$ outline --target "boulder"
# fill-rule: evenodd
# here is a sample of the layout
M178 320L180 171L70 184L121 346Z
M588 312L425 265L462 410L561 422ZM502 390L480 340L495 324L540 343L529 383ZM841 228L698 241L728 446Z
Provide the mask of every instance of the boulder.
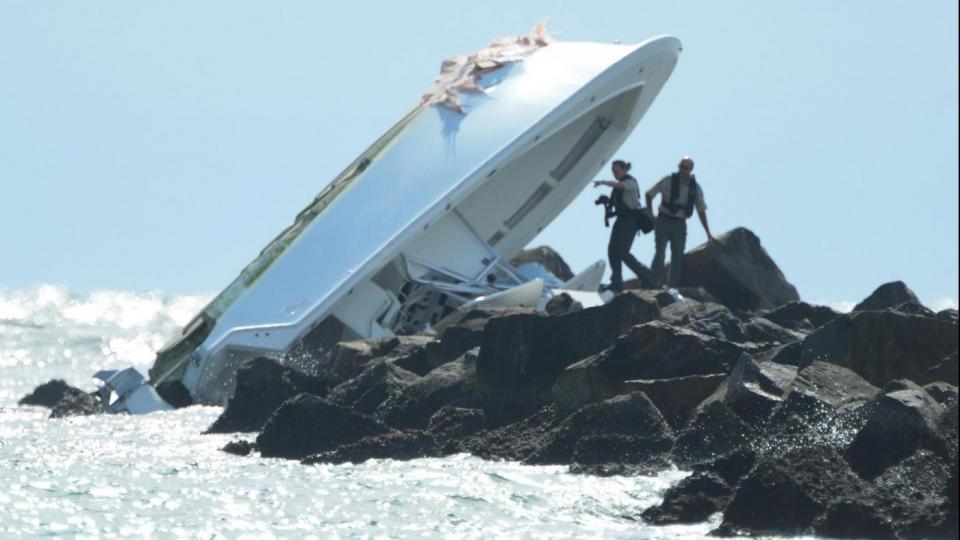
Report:
M721 401L714 399L708 399L694 411L686 425L679 434L674 446L673 459L680 466L686 466L715 459L747 447L751 442L754 433L751 427L747 424Z
M104 412L104 408L99 398L94 394L88 393L70 385L59 379L54 379L40 385L29 394L21 398L17 404L22 405L34 405L46 407L51 409L50 418L60 418L69 416L98 414Z
M643 442L644 447L638 450L639 458L647 458L649 454L666 455L672 446L673 432L656 407L642 392L634 392L585 406L569 416L550 435L543 446L526 458L525 462L533 464L568 464L573 461L574 451L579 440L587 435L609 435L613 434L634 436ZM601 453L607 458L610 453L604 449L592 448L593 462L600 461L595 455Z
M380 405L376 412L376 416L389 425L397 428L416 429L426 429L433 414L445 406L466 407L470 408L479 407L481 403L476 374L476 364L477 350L466 352L457 360L438 367L423 377L408 384Z
M626 335L620 337L611 348L567 367L559 376L553 389L553 396L561 411L571 411L585 404L601 400L628 391L627 380L642 379L660 379L701 375L710 375L727 373L741 353L741 349L729 343L687 329L679 328L659 321L655 321L633 327Z
M766 421L772 412L784 399L791 390L797 371L796 367L768 361L758 361L751 355L743 354L727 380L721 384L714 397L723 401L730 409L751 426L760 426Z
M427 345L433 339L426 336L413 335L415 336L396 336L372 339L341 342L336 345L327 360L320 365L320 372L333 386L358 376L377 359L393 358L406 356L411 352Z
M221 414L207 430L206 433L258 432L271 414L286 400L300 393L310 393L316 395L325 395L328 387L326 381L306 374L281 364L273 359L261 357L244 361L237 370L235 391Z
M953 308L947 308L936 313L935 317L939 319L958 324L958 310Z
M344 405L364 414L373 415L382 403L399 395L406 388L421 378L417 375L404 369L391 360L376 360L357 376L338 385L330 391L328 397L331 401Z
M343 406L310 394L300 394L287 400L269 417L256 441L262 457L280 457L290 459L301 459L309 455L325 451L333 450L342 445L355 442L363 437L387 433L391 429L371 417L355 412Z
M460 309L455 311L436 324L433 329L439 333L437 338L421 347L415 348L397 359L398 365L421 376L425 375L434 369L459 358L469 350L481 346L484 328L491 319L511 315L531 315L538 312L530 308L501 308L480 306Z
M192 396L189 391L179 379L172 381L166 381L155 386L155 389L159 396L167 403L177 409L194 405L194 401Z
M829 538L857 538L884 539L894 540L898 538L892 523L873 505L872 501L841 499L829 505L822 519L816 524L814 529L817 535Z
M458 445L459 451L467 452L487 460L499 460L522 461L544 446L564 417L557 413L556 409L553 405L543 407L531 415L518 421L492 429L488 429L466 438Z
M642 295L629 291L617 296L607 304L556 317L541 315L513 315L491 319L486 325L477 365L478 378L488 417L492 420L505 423L529 414L552 401L550 390L556 378L567 366L609 347L622 334L635 325L657 319L660 313L658 305Z
M437 457L441 455L441 448L437 438L433 434L422 431L398 431L384 434L365 437L355 442L341 445L334 450L321 452L308 456L300 461L305 464L331 463L335 464L350 463L359 464L371 459L409 460L427 457Z
M227 443L221 450L226 453L241 456L247 456L256 449L255 444L250 441L244 440L235 440Z
M915 381L921 384L926 384L936 382L945 382L955 386L960 386L960 366L958 366L958 352L955 351L935 365L931 367L920 377Z
M486 419L482 410L474 408L453 407L448 405L441 408L430 417L428 428L430 432L444 439L460 439L482 431L486 426Z
M612 433L590 433L580 437L575 443L571 459L570 473L589 474L600 476L652 475L671 467L669 456L673 441L668 438Z
M777 535L807 533L831 505L843 500L856 500L869 491L871 487L856 475L836 450L823 447L809 447L792 451L782 456L761 459L746 477L741 481L723 515L723 522L720 529L724 534Z
M561 293L550 298L543 309L547 314L555 316L564 315L568 313L579 311L583 309L582 303L574 300L568 293Z
M757 453L749 448L741 448L732 452L697 464L693 466L694 473L703 473L715 475L729 486L734 488L738 486L741 479L747 475L755 465L758 458Z
M718 237L716 242L712 242L696 247L684 255L683 264L684 272L680 283L684 286L701 286L731 309L744 310L772 309L799 299L796 289L785 278L783 274L762 246L758 237L746 228L736 228Z
M941 362L943 358L957 350L958 338L958 325L936 318L887 311L866 311L842 315L810 335L805 340L800 362L801 369L815 361L827 361L853 370L873 384L881 386L895 379L919 380L930 369Z
M561 281L565 282L573 278L574 275L570 268L561 256L549 246L540 246L534 248L526 249L522 251L517 255L512 258L510 262L512 266L518 267L528 263L533 263L542 265L548 271Z
M722 381L726 380L726 374L713 374L711 375L696 375L663 379L649 379L629 380L625 382L625 392L641 391L655 404L672 428L676 430L682 429L694 409L715 391Z
M846 452L847 459L860 476L870 479L876 477L889 467L912 455L919 449L926 449L946 458L949 453L949 444L939 424L940 419L944 412L944 408L920 387L909 381L899 381L890 391L879 395L871 402L866 424L857 434Z
M947 493L952 466L940 456L925 450L920 450L899 463L889 468L872 481L874 492L868 500L874 510L901 538L956 538L949 535L950 517Z
M934 382L923 385L923 388L934 400L942 406L947 407L950 402L958 399L958 389L956 386L943 382Z
M725 509L733 494L733 490L719 477L709 473L695 472L665 492L663 503L650 508L643 512L642 517L645 522L657 525L680 524L696 523L705 521L712 515Z
M873 311L882 310L894 307L904 303L909 303L920 304L919 300L913 291L909 289L903 281L895 281L881 285L876 289L866 298L854 307L852 311Z
M804 330L808 328L818 328L830 322L840 314L825 306L812 305L802 301L794 301L767 312L761 316L783 327L798 330Z

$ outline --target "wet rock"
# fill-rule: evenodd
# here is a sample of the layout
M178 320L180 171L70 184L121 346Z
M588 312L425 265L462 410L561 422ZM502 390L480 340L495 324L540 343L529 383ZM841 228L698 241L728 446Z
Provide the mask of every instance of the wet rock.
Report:
M570 472L577 474L589 474L601 476L622 475L652 475L669 468L671 464L669 458L672 443L672 439L614 433L591 433L577 439L573 451Z
M524 264L531 263L541 264L551 273L560 280L564 282L572 279L574 275L570 268L560 255L554 250L548 246L541 246L524 250L514 257L510 262L514 267L518 267Z
M948 383L954 386L960 386L960 366L958 366L958 352L955 351L932 367L917 380L918 383L925 384L940 381Z
M801 354L803 349L803 341L798 341L782 345L778 345L762 351L755 351L750 354L760 361L768 361L784 365L798 367L800 363Z
M501 308L480 306L456 310L434 326L435 331L439 332L439 336L434 340L421 347L414 349L397 359L397 365L422 376L436 368L459 358L469 350L480 346L483 338L483 331L488 322L492 319L509 315L532 315L539 313L531 308Z
M437 439L433 434L422 431L398 431L385 434L365 437L355 442L342 445L333 450L316 453L301 460L305 464L330 463L334 464L351 463L359 464L371 459L411 460L426 457L437 457L441 455L440 445Z
M948 538L949 519L949 506L946 493L950 476L950 466L943 458L925 450L920 450L896 465L889 468L873 481L874 492L870 498L871 505L900 536L906 538Z
M320 370L323 376L330 381L333 386L358 376L374 362L374 360L399 357L405 356L414 350L425 346L433 339L425 336L394 336L374 339L341 342L336 345L329 359L321 365Z
M31 393L24 396L18 402L19 405L36 405L51 408L67 396L76 396L88 394L86 392L67 384L64 380L58 379L53 379L36 387Z
M628 391L627 380L642 379L659 379L700 375L726 374L742 352L738 347L693 331L655 321L633 327L626 335L620 337L612 347L596 355L571 365L560 374L553 389L553 396L562 411L571 411L585 404L603 399Z
M747 448L741 448L727 454L696 464L693 468L694 473L705 473L715 475L729 486L734 487L738 486L741 479L747 475L756 463L758 456L754 450Z
M259 431L271 414L285 401L291 397L304 392L320 395L326 394L328 387L326 381L306 374L281 364L273 359L261 357L244 361L237 370L235 391L221 414L208 429L206 433L226 433Z
M840 314L825 306L812 305L802 301L795 301L784 305L771 311L764 313L763 317L783 327L802 331L808 327L818 328L830 322Z
M256 441L257 445L263 457L279 457L291 459L301 459L309 455L325 451L335 450L339 446L357 441L363 437L387 433L391 429L371 417L355 412L343 406L310 394L300 394L287 400L269 417Z
M482 410L474 408L455 407L447 405L441 408L430 417L428 428L431 433L446 439L459 439L482 431L486 426L486 417Z
M236 441L232 441L226 444L221 450L226 453L241 456L247 456L256 449L255 444L250 441L244 440L238 440Z
M382 403L398 396L406 388L420 379L418 375L404 369L389 360L376 360L359 375L338 385L330 391L328 397L331 401L344 405L364 414L373 415Z
M459 446L460 451L468 452L484 459L493 460L498 459L514 461L522 461L537 450L542 448L564 417L558 414L554 406L545 406L526 418L497 428L486 430L464 439Z
M673 452L675 461L681 467L714 459L741 449L750 444L753 434L752 429L720 400L708 399L695 410L688 422L677 438Z
M555 316L563 315L582 310L583 308L582 303L575 301L568 293L561 293L550 298L550 300L545 305L544 310L547 314Z
M852 311L873 311L882 310L894 307L904 303L911 303L920 304L919 300L913 291L908 288L904 282L900 281L894 281L882 285L873 291L869 296L854 307Z
M832 449L821 447L811 447L794 451L778 457L761 459L746 477L741 481L724 513L720 529L723 533L770 534L800 534L810 531L818 517L823 515L831 505L842 500L856 500L870 491L870 486L853 472L839 453Z
M476 364L477 351L473 350L463 355L460 359L446 364L435 369L423 377L410 383L380 405L376 412L376 416L389 425L399 428L416 429L425 429L432 415L445 406L468 407L479 407L481 403L476 374Z
M830 504L822 520L815 527L815 534L830 538L857 538L888 539L892 540L898 538L891 522L882 515L880 511L868 501L850 500L843 499Z
M957 325L958 321L958 309L949 308L937 312L935 317L941 320L947 321Z
M898 463L921 449L931 450L936 454L946 457L949 452L949 445L939 425L939 420L944 412L943 408L920 387L909 381L897 381L906 389L896 389L878 396L870 403L870 412L865 425L857 434L847 451L846 456L852 467L864 478L874 478L889 467Z
M958 336L958 325L940 319L888 311L866 311L840 316L805 339L800 364L801 368L817 360L830 362L853 370L873 384L881 386L894 379L920 379L931 368L940 363L943 358L957 350Z
M775 408L780 405L791 389L798 370L794 367L771 362L759 362L750 355L744 354L733 369L729 377L718 389L715 398L723 401L730 409L751 426L758 426L765 422Z
M733 495L733 490L720 478L712 474L699 472L695 472L667 491L661 504L650 508L643 512L642 516L643 520L654 525L685 524L702 522L707 520L714 513L722 511L726 507Z
M194 405L195 403L192 396L180 380L166 381L160 384L155 387L156 391L165 402L177 409Z
M61 418L71 416L83 416L104 413L104 408L99 398L92 394L67 392L52 408L49 418Z
M678 430L684 426L693 410L716 390L720 383L726 379L726 374L714 374L712 375L696 375L663 379L629 380L624 383L626 392L642 391L656 405L673 429Z
M557 317L542 315L514 315L491 319L486 325L477 365L478 378L488 418L501 418L507 421L527 415L553 400L550 391L559 374L570 364L597 353L613 344L617 337L633 326L659 318L659 306L641 295L630 291L617 295L610 303Z
M905 302L888 309L901 313L919 315L932 318L936 318L936 313L921 304L914 302Z
M524 460L532 464L568 464L572 461L575 448L580 439L589 435L608 435L613 434L634 436L643 441L646 447L640 453L646 455L651 449L659 455L665 455L672 447L673 432L656 407L642 392L635 392L585 406L566 418L548 438L545 444ZM602 461L603 457L597 457L601 452L608 457L610 452L593 447L593 461Z
M943 382L932 382L934 383L925 384L923 388L934 400L945 408L949 402L958 398L958 389L956 386Z
M702 286L730 309L741 310L771 309L800 299L796 290L785 278L783 274L761 245L758 237L746 228L736 228L718 237L718 241L698 246L684 255L684 274L680 283L685 286Z

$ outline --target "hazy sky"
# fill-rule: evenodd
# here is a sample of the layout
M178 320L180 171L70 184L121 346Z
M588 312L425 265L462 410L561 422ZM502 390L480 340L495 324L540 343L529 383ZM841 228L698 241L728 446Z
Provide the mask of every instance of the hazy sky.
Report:
M223 288L298 211L369 144L411 108L436 77L441 59L480 48L497 36L524 33L545 16L555 39L634 43L661 33L681 38L685 49L673 76L619 155L635 164L632 172L644 188L673 168L681 154L694 156L715 233L742 225L751 228L806 300L827 303L860 300L885 280L903 279L931 306L958 298L958 43L956 2L759 1L755 2L532 1L432 2L170 2L0 0L0 288L23 288L42 283L61 284L79 292L100 289L162 290L171 293L214 293ZM605 256L607 233L590 187L536 242L554 245L577 270ZM652 257L652 235L638 239L633 252L644 261ZM705 239L698 223L690 222L689 247Z

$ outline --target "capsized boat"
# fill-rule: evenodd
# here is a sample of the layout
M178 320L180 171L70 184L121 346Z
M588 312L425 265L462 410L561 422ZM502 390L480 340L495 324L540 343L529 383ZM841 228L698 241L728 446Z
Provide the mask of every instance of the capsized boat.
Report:
M567 287L585 301L596 292L603 269L602 261L564 284L524 275L507 263L569 204L610 159L640 121L674 69L682 46L671 36L654 37L636 45L550 41L539 27L532 35L499 40L479 52L445 61L438 81L415 108L377 140L321 191L271 243L168 344L158 352L149 382L181 381L199 403L225 404L234 390L236 369L243 360L258 356L290 358L299 353L323 354L340 341L423 331L454 309L470 302L532 303Z

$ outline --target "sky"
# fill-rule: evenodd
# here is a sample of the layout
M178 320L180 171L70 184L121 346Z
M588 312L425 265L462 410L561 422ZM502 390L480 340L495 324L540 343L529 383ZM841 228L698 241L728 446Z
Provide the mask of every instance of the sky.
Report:
M166 2L0 0L0 289L23 289L51 282L79 292L109 289L192 294L218 293L337 174L416 103L438 73L441 59L480 48L497 37L525 33L544 18L555 40L636 43L654 35L672 34L685 45L675 72L618 156L631 162L643 190L672 169L684 153L694 157L714 234L742 225L753 230L805 301L841 306L861 300L883 282L902 279L931 307L955 306L958 295L958 43L957 2L751 1L711 2L588 1L380 2ZM589 187L532 245L549 244L560 252L576 271L605 256L608 232L593 201L598 192ZM653 258L653 236L638 237L632 252L644 261ZM688 248L706 240L699 223L691 220Z

